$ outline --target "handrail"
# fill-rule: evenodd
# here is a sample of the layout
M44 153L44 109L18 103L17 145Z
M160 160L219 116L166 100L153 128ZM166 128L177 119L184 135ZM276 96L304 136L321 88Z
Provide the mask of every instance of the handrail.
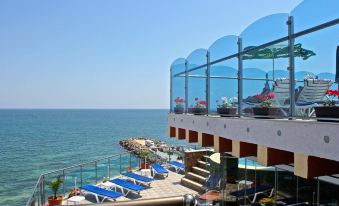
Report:
M243 55L247 53L256 51L256 50L264 48L285 41L289 40L289 36L285 36L278 39L259 45L249 49L243 50L245 51L235 53L225 57L209 62L211 66L218 63L234 58L238 57L238 55ZM295 38L314 32L339 24L339 18L338 18L331 21L312 27L299 32L293 34L291 38ZM192 68L187 71L188 73L197 70L201 68L207 67L207 62L206 64L200 65L196 67ZM173 77L180 75L185 74L185 72L179 72L181 73L173 74Z
M48 175L54 173L60 172L64 170L68 170L73 168L82 166L93 163L104 160L114 157L119 157L121 155L129 154L129 152L124 152L126 153L117 154L110 156L109 156L102 158L86 162L79 164L77 164L67 167L55 170L44 173L41 174L44 175Z

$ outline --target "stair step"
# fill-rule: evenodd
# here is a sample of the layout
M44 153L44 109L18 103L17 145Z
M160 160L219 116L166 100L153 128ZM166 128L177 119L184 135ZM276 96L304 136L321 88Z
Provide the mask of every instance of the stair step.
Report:
M204 169L197 167L192 167L192 172L201 176L206 177L210 174L210 172Z
M209 163L202 161L198 161L197 164L198 162L198 167L203 168L201 169L206 169L209 165Z
M207 161L211 158L210 157L209 155L203 155L204 160Z
M205 177L199 175L192 172L188 172L185 176L185 178L192 180L201 184L205 184L207 180L206 179Z
M184 177L181 179L181 183L182 185L194 190L200 192L204 192L204 190L203 185L192 180L188 179Z

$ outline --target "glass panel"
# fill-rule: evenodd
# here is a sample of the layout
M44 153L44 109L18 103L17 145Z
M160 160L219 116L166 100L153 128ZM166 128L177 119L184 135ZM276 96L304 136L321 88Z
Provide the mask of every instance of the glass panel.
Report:
M276 191L277 189L276 196L276 200L278 201L285 202L290 201L292 205L297 203L297 176L294 175L293 171L294 170L290 171L284 169L278 168L277 171L277 182Z
M314 107L316 103L322 105L328 98L325 92L329 89L338 89L338 85L334 83L336 74L339 75L338 71L336 71L336 58L337 47L339 44L339 39L337 34L339 33L339 24L322 30L299 37L295 41L295 45L303 50L302 53L304 57L295 57L295 74L297 82L296 87L296 115L306 118L315 117Z
M339 191L339 185L329 183L324 181L320 181L319 184L319 196L320 202L319 200L320 205L339 205L339 195L338 197Z
M243 57L243 112L248 115L254 113L255 115L266 116L288 116L289 100L289 79L288 81L289 74L287 70L288 64L288 42L283 42L279 44L272 45L262 49L258 49L245 53Z
M219 112L224 116L233 115L236 113L237 101L237 97L238 87L237 78L238 58L233 58L228 60L211 65L211 80L210 82L211 92L210 96L211 100L210 104L212 113L216 113L219 107ZM211 45L209 49L211 60L211 62L224 57L237 53L238 48L237 45L238 36L226 36L221 38Z
M241 36L243 42L243 46L244 50L245 50L250 47L256 46L275 40L284 37L288 35L288 28L286 23L288 19L288 14L272 14L274 15L267 16L260 19L256 21L249 26L242 32L240 36Z
M191 113L202 114L206 113L206 77L206 67L205 67L189 72L188 89L188 100L189 112ZM187 59L188 63L188 69L191 69L198 66L206 64L207 60L206 58L207 50L203 49L199 49L194 51L189 55Z
M173 106L172 111L173 111L177 113L181 113L184 111L185 101L184 103L185 93L185 74L182 74L179 76L174 77L175 75L180 73L185 72L185 63L186 59L180 58L173 62L171 66L173 79L172 80L172 104Z
M315 179L306 179L299 177L298 180L298 201L301 202L307 202L312 205L316 205L317 203L317 180Z
M339 1L337 0L328 0L324 1L314 0L305 0L297 6L294 10L292 10L290 15L294 17L294 23L295 21L294 28L295 32L303 31L304 30L327 22L339 18L338 7L339 9Z

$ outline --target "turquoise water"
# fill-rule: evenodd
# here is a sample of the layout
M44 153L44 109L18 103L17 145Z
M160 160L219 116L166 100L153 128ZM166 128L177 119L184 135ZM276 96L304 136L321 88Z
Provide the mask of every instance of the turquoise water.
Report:
M11 205L24 205L32 191L33 187L41 173L62 167L98 158L117 153L122 151L118 143L122 139L133 136L149 136L153 138L171 142L171 138L166 138L167 134L167 110L0 110L0 160L1 164L0 171L0 205L4 206ZM107 170L105 165L100 165L103 174ZM73 182L71 175L68 181Z

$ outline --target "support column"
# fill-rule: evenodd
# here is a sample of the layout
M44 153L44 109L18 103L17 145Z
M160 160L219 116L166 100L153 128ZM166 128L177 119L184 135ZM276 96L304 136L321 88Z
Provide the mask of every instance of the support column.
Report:
M322 176L337 174L339 173L339 162L322 158L312 156L308 156L303 154L298 153L294 153L294 174L300 177L307 178L307 179Z
M255 144L249 143L233 140L232 141L232 156L239 157L257 156L257 145Z
M174 127L169 127L168 130L168 136L172 138L175 138L176 136L176 128Z
M186 130L186 141L188 141L190 143L194 143L198 142L198 132L190 130Z
M228 152L232 152L232 140L222 137L221 137L214 135L214 151L220 153Z
M260 145L258 145L257 148L257 162L265 166L272 166L282 164L289 164L293 163L294 160L294 156L292 152L285 151L267 147Z
M213 147L214 145L214 136L210 134L202 133L199 132L198 135L198 145L202 147Z

